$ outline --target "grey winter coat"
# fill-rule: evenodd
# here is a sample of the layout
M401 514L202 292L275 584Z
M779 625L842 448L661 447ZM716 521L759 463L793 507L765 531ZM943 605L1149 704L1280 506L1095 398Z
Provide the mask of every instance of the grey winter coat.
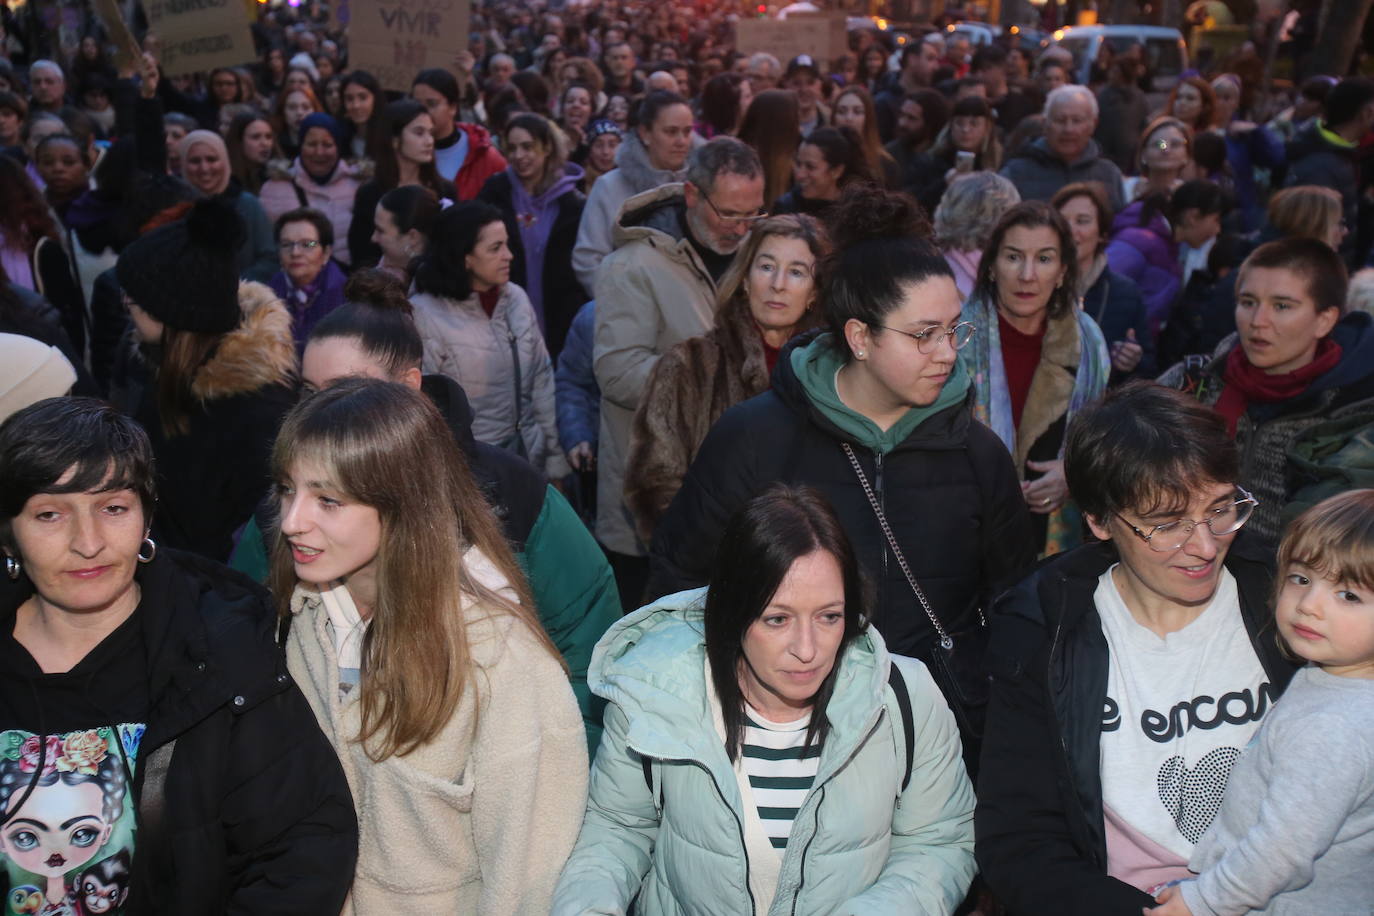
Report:
M1019 156L1007 162L999 172L1015 185L1023 200L1049 201L1058 190L1068 184L1076 182L1097 182L1104 186L1113 212L1119 211L1124 205L1122 173L1116 164L1104 157L1096 141L1090 140L1082 155L1072 163L1066 163L1049 149L1044 137L1036 140Z

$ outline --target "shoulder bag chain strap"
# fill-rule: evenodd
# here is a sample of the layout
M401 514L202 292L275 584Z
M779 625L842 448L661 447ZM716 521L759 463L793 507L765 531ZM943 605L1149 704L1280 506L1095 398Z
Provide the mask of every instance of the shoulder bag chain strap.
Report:
M947 651L953 648L954 641L942 625L912 573L864 472L850 444L843 441L841 444L859 480L897 562L939 638L941 647Z

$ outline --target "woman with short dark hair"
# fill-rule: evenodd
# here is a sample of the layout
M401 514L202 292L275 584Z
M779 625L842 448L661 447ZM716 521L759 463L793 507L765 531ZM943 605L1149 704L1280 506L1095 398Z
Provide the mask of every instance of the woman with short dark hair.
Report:
M1219 415L1185 396L1150 383L1133 380L1078 414L1068 434L1064 458L1069 490L1099 541L1054 557L995 603L989 653L992 691L978 787L977 858L989 887L1012 913L1132 916L1151 910L1157 887L1188 877L1189 856L1221 805L1231 768L1292 676L1294 665L1283 657L1272 635L1273 553L1256 549L1237 533L1253 516L1256 501L1241 487L1238 454Z
M156 496L153 448L140 425L96 400L52 397L12 415L0 428L0 541L7 571L0 582L0 737L9 752L0 757L0 864L28 912L67 912L75 900L83 912L231 912L338 912L346 897L357 849L357 826L345 775L279 654L267 591L209 561L156 544L149 535Z
M828 213L845 188L853 184L881 182L870 171L862 139L851 127L818 127L804 138L796 150L793 171L795 182L792 188L773 203L772 212L779 214L802 214L820 217Z
M482 201L471 201L446 209L437 220L430 244L416 271L412 301L425 349L424 372L450 376L466 390L476 415L472 431L478 440L506 448L529 459L536 469L555 481L570 472L558 442L552 365L533 309L521 286L511 281L512 256L502 212Z
M642 914L779 912L821 913L913 912L950 913L964 897L972 874L968 816L974 798L962 764L955 720L923 665L890 655L882 638L869 625L862 573L845 529L825 499L815 489L775 486L740 508L721 534L711 586L671 597L622 619L600 640L590 674L593 690L609 700L583 828L555 892L552 911L557 916L635 909Z

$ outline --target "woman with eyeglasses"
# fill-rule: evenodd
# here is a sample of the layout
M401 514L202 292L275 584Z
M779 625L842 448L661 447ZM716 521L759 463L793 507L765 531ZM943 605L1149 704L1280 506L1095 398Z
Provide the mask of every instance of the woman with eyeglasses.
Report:
M1324 496L1348 487L1348 475L1367 465L1365 442L1374 423L1374 318L1363 312L1345 313L1349 279L1341 257L1327 244L1312 238L1290 237L1264 244L1251 253L1236 272L1235 333L1227 336L1201 365L1182 362L1160 376L1160 383L1187 391L1223 415L1244 459L1238 479L1261 500L1252 528L1258 534L1276 543L1286 521Z
M1141 135L1136 158L1139 174L1122 180L1126 200L1133 201L1155 194L1171 195L1174 189L1184 181L1192 162L1192 130L1180 119L1166 115L1154 119Z
M782 349L768 391L726 410L704 439L677 494L653 532L650 594L656 596L703 584L708 579L713 550L730 514L775 481L816 486L832 503L876 587L873 622L893 651L927 660L941 653L936 678L960 718L967 759L975 759L986 673L979 656L981 608L1031 565L1035 552L1030 520L1006 449L990 430L972 418L973 381L955 352L983 333L960 318L960 298L949 266L932 241L924 213L910 197L863 186L849 191L836 205L831 253L822 261L818 299L827 328L796 337Z
M281 267L270 279L271 288L284 302L292 317L292 333L299 356L303 351L311 330L317 322L342 304L346 275L332 258L334 236L333 225L323 213L309 208L298 208L281 215L273 228Z
M1010 912L1103 916L1137 916L1153 907L1155 889L1188 876L1189 855L1221 806L1231 769L1291 678L1295 665L1283 656L1272 632L1273 552L1240 530L1255 517L1256 500L1236 482L1243 477L1238 452L1221 417L1187 395L1135 380L1079 414L1068 434L1065 461L1069 488L1098 541L1057 556L999 599L992 612L992 692L978 788L976 854L984 879Z
M625 480L626 501L646 542L680 486L693 457L712 424L730 407L767 390L783 346L795 336L821 324L817 306L816 270L818 261L829 251L828 234L816 219L801 214L765 218L754 226L718 287L715 326L703 336L690 338L671 347L655 365L634 417Z
M980 262L979 276L961 317L982 331L961 355L972 377L976 393L975 416L994 431L1012 454L1025 502L1033 516L1037 547L1043 553L1055 553L1080 541L1081 519L1068 499L1062 461L1066 430L1077 413L1100 396L1106 388L1111 366L1103 334L1093 319L1077 308L1079 271L1076 249L1070 228L1061 214L1045 202L1029 201L1010 208L992 232Z

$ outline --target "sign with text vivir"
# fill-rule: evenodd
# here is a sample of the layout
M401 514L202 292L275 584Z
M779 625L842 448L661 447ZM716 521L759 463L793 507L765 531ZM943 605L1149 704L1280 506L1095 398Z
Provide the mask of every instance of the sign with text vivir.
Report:
M159 38L161 49L160 63L169 77L243 64L252 61L255 56L246 7L242 0L144 0L151 30Z
M373 73L385 89L408 91L415 76L420 70L431 67L452 68L456 58L467 46L470 12L469 0L350 0L349 23L350 61L353 66Z

